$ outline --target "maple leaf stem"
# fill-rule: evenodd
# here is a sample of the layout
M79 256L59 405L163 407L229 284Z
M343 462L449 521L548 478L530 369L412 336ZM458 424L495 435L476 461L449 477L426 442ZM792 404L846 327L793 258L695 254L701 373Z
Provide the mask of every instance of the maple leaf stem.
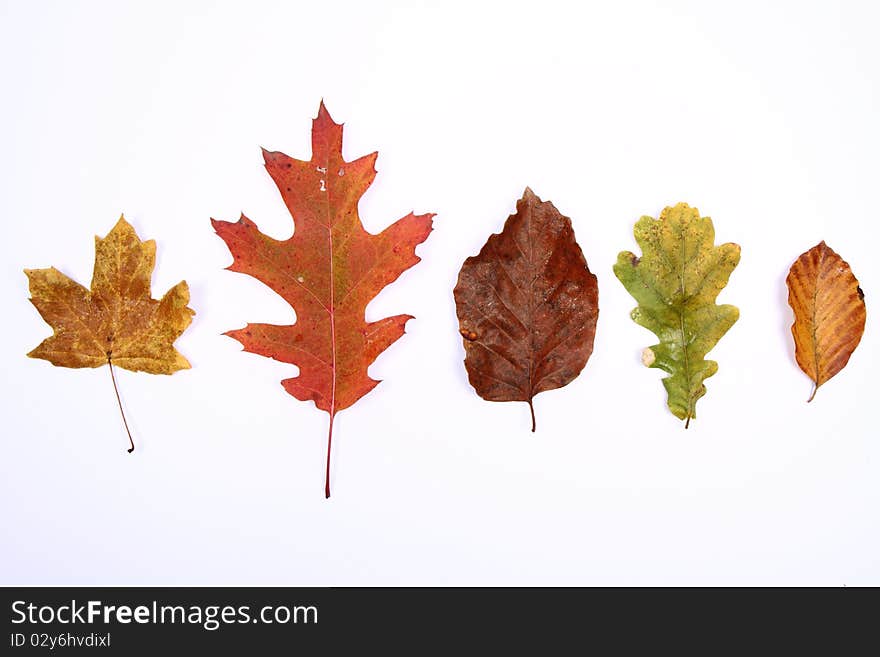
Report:
M527 400L529 407L531 415L531 419L532 423L531 430L534 433L536 430L536 422L534 408L532 399L531 398Z
M331 453L333 426L335 413L331 413L330 416L328 435L326 463L325 486L325 499L330 498L330 473Z
M689 413L687 417L686 416L685 429L687 429L689 428L689 424L691 417L691 416Z
M134 452L135 447L129 427L124 412L115 376L114 369L111 359L108 356L108 363L111 375L111 379L113 384L114 390L124 425L126 431L131 445L127 451L130 453Z
M814 380L814 383L812 391L810 396L807 401L807 403L811 402L814 398L818 388L818 385L817 385Z

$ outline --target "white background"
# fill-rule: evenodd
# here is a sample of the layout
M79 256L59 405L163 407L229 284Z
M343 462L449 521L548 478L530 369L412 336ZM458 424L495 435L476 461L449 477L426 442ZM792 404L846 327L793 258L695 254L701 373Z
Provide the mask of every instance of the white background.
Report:
M880 53L875 2L381 3L377 2L229 3L13 2L0 2L0 188L3 327L0 582L7 584L880 584L880 442L876 428L878 342L877 185L880 178ZM332 500L322 495L327 415L287 395L278 383L296 368L246 353L222 332L252 321L291 323L295 314L253 278L223 270L232 259L208 218L235 220L243 210L268 234L283 239L293 225L261 160L259 145L307 160L311 123L322 96L336 121L344 122L346 159L379 150L377 180L359 205L366 229L376 232L409 211L437 213L434 233L417 251L423 259L369 305L368 320L404 311L415 315L406 335L379 358L369 372L383 384L337 418ZM601 311L594 354L578 380L537 398L538 434L531 435L526 404L484 402L467 383L452 294L459 267L504 221L527 184L571 218L589 264L599 278ZM138 450L129 456L108 371L61 369L23 355L52 332L29 303L24 268L55 266L84 284L91 279L94 234L105 235L123 211L142 237L158 241L157 296L184 277L191 287L196 321L177 344L194 368L168 377L118 372ZM688 430L666 410L660 371L644 369L638 355L655 337L628 319L634 302L611 273L618 250L634 249L633 222L684 200L715 221L717 240L742 244L742 261L719 300L740 306L741 318L710 355L721 365ZM793 259L823 238L849 261L867 295L869 325L848 367L806 404L811 384L794 362L784 278Z

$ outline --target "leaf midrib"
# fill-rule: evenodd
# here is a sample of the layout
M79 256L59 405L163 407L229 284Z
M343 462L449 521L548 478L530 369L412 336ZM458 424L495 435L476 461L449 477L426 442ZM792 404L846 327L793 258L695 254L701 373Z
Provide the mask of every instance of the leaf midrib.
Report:
M818 387L820 378L819 357L819 348L817 334L817 324L816 320L819 289L819 279L821 275L825 257L825 251L823 248L816 267L816 276L814 282L814 287L812 296L810 328L813 356L815 376L814 383Z
M691 391L692 387L691 374L689 365L688 346L686 338L684 319L684 313L688 299L686 289L686 285L685 268L688 262L686 258L686 232L682 228L681 235L681 247L680 270L679 274L682 297L682 302L677 309L679 317L679 328L680 336L683 352L683 361L686 384L687 416L687 420L691 419L692 403L692 396Z
M328 156L323 163L324 173L326 182L324 186L326 197L325 203L328 238L330 280L329 293L330 293L328 313L330 322L331 344L331 359L330 364L332 382L331 386L330 415L332 432L332 421L336 411L337 367L337 346L335 324L335 287L336 283L334 265L333 226L331 218L331 206L330 199L332 178L327 173L330 169ZM328 468L329 466L329 455L328 457Z

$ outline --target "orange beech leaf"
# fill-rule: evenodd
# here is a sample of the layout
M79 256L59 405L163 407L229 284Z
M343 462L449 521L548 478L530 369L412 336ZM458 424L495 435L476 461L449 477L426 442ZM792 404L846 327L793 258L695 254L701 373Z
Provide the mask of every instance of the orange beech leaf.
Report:
M862 338L866 321L866 309L863 292L848 263L822 241L797 259L792 266L786 280L789 291L788 301L794 312L795 320L791 328L796 348L795 354L799 367L813 380L814 388L808 401L812 401L819 387L843 369Z
M570 219L564 216L549 202L543 202L527 187L514 215L509 216L501 233L491 235L478 255L467 258L461 269L454 293L461 334L466 353L465 364L471 385L482 398L491 401L523 401L528 403L535 432L534 396L541 392L565 386L578 376L592 353L598 313L598 292L596 276L590 272L580 247L576 242Z
M399 315L372 322L365 322L365 307L383 288L420 260L414 248L426 239L432 229L432 214L409 214L375 235L365 232L358 214L358 201L374 180L377 152L346 163L342 156L343 125L335 123L322 102L312 128L312 158L308 161L297 160L279 152L262 151L266 166L296 224L292 237L279 241L265 235L243 214L237 223L211 220L216 232L226 243L234 259L228 270L247 274L263 282L294 308L298 322L289 326L254 324L225 333L239 341L245 350L298 366L299 375L281 382L287 392L300 400L311 401L329 415L325 484L325 496L330 497L330 460L334 415L353 404L380 383L368 376L368 367L382 351L403 335L408 315Z

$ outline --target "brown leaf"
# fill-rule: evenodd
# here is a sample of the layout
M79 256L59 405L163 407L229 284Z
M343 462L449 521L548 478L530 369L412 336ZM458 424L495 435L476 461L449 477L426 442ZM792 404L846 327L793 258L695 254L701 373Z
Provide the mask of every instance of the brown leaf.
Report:
M465 364L471 384L482 398L491 401L526 401L532 414L532 432L536 429L532 400L537 393L566 386L581 372L592 352L598 313L598 291L596 277L590 272L582 252L575 239L570 219L564 216L549 202L543 202L528 188L517 204L517 212L509 217L501 233L490 236L480 253L464 261L454 292L461 334L466 352Z
M844 368L863 335L866 319L864 295L848 264L823 241L799 257L792 266L786 281L789 289L789 304L794 312L795 320L791 328L795 343L797 364L814 381L814 388L808 401L812 401L818 388Z

